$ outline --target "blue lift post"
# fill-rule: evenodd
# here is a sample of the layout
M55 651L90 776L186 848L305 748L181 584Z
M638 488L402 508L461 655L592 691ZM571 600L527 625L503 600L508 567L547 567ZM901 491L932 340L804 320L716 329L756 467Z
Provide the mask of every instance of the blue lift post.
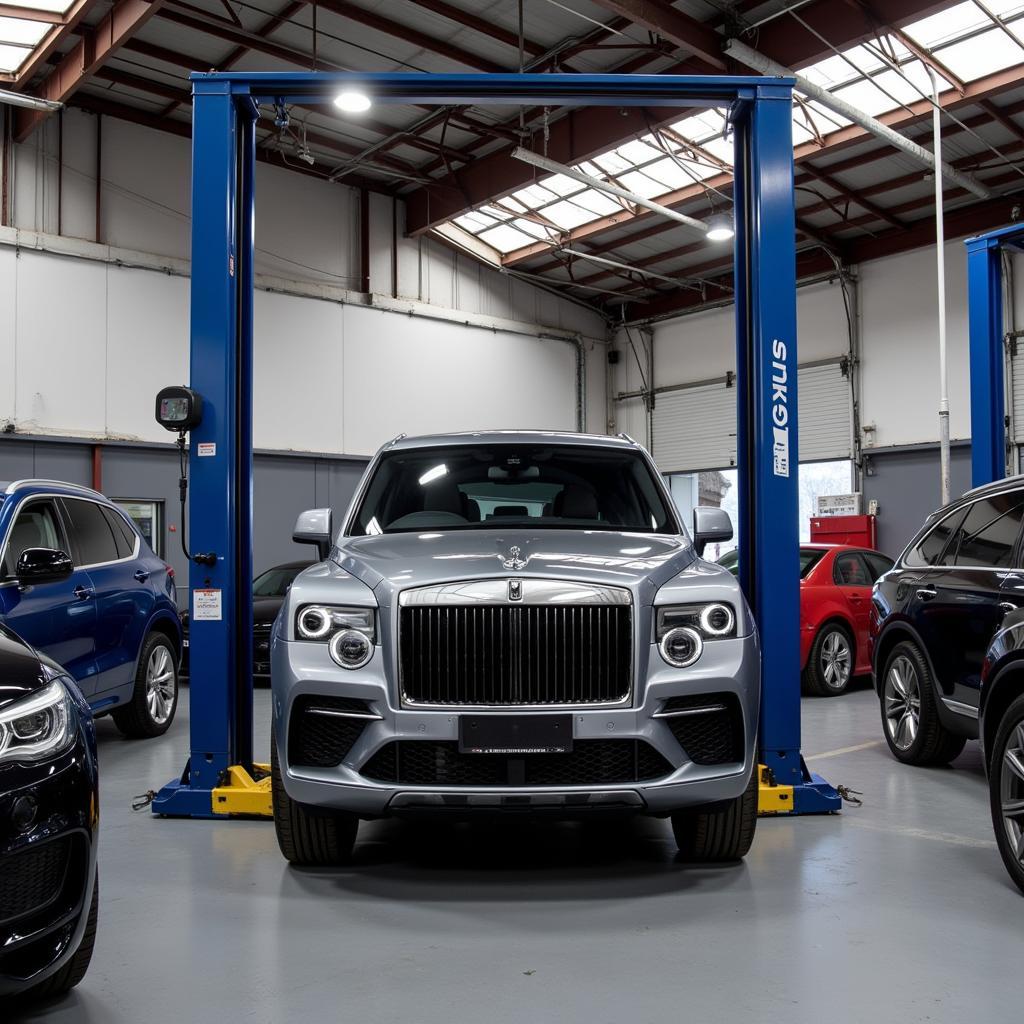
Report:
M972 462L972 485L976 487L1003 478L1007 471L1004 364L1003 251L1024 251L1024 225L1012 225L967 240L968 267L969 340Z
M471 75L228 72L193 75L191 386L204 397L204 421L192 434L189 538L192 549L216 553L216 566L191 568L190 753L183 776L162 789L151 807L160 816L216 817L253 811L265 801L266 786L253 801L253 782L261 772L252 763L251 633L252 525L252 426L254 126L259 104L329 104L343 88L359 88L379 104L728 107L735 132L736 281L741 579L760 627L763 661L760 743L764 765L760 806L775 813L815 813L839 810L838 792L804 767L800 752L797 381L793 166L791 127L792 80L779 78L529 74ZM220 591L220 615L195 616L195 589L209 590L204 605L216 609Z

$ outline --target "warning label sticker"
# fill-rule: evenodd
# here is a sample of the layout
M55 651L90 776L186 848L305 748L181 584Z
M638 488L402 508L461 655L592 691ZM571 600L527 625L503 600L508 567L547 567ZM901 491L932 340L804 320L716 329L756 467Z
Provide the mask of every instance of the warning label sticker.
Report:
M222 591L218 589L195 589L194 594L192 621L220 621L222 617Z
M202 442L197 444L196 449L197 457L211 457L216 455L216 443L212 442Z

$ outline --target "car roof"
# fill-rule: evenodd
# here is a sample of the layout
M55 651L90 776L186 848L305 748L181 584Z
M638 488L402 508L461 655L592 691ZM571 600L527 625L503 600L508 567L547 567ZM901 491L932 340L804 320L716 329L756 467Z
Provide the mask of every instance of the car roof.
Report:
M4 496L10 496L23 491L45 491L91 498L108 504L112 504L109 498L94 489L69 482L42 478L29 478L10 482L4 482L0 483Z
M561 431L528 430L520 429L496 429L490 430L408 436L402 435L383 446L382 450L411 450L420 448L483 444L551 444L605 447L613 449L640 449L639 445L625 434L615 436Z

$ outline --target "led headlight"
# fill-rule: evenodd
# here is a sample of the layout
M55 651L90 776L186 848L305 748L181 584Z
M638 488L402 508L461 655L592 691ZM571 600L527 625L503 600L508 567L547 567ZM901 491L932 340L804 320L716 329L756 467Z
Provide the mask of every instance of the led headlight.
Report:
M70 695L59 679L54 679L39 692L15 702L0 712L0 764L10 761L36 761L59 753L73 742L73 713Z
M703 651L703 640L697 631L689 627L683 626L670 629L660 641L659 645L663 659L675 667L681 668L690 666L699 659Z
M716 638L731 635L735 627L735 614L730 606L723 604L709 604L702 608L699 615L699 620L702 631L707 636Z
M295 622L296 634L299 639L328 642L330 653L336 662L346 668L359 668L370 659L375 641L375 610L371 608L343 607L320 605L307 605L298 610Z
M366 634L355 629L343 629L333 635L329 643L329 651L334 661L345 669L358 669L365 665L371 658L373 651L373 644Z

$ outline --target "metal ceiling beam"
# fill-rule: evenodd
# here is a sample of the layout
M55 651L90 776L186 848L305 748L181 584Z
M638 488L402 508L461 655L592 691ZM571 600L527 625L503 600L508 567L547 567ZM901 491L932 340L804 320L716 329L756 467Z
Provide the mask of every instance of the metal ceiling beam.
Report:
M673 7L665 0L591 0L597 6L616 14L649 31L653 32L705 61L717 70L726 70L726 63L722 55L722 38L710 24L700 21Z
M416 235L441 222L461 214L473 206L510 193L530 183L532 176L510 162L506 151L484 155L459 172L437 179L448 183L450 200L442 203L418 189L408 194L408 234ZM575 110L551 125L547 153L563 164L598 155L646 132L648 127L635 128L639 116L633 107L620 119L611 118L584 108ZM874 35L874 27L864 13L829 0L816 0L799 9L802 18L842 48ZM774 57L800 68L832 53L813 35L784 17L766 24L758 32L759 45ZM887 0L887 13L892 24L904 24L948 7L950 0ZM689 59L665 71L672 74L707 74L707 63ZM429 166L421 169L429 173L438 168ZM465 195L461 202L455 197Z
M62 21L47 33L27 60L13 77L15 87L21 90L25 90L38 72L47 66L50 57L67 40L81 20L95 7L99 4L100 0L75 0L63 16Z
M37 8L16 6L11 4L0 3L0 17L7 17L41 23L56 25L62 25L66 23L65 15L59 11L45 10Z
M517 33L506 30L486 19L442 0L408 0L408 1L433 13L502 43L517 50L520 45ZM546 50L544 46L526 37L524 41L524 51L534 57L542 55Z
M991 198L991 194L984 185L969 175L961 174L946 161L937 161L933 153L887 126L881 121L755 49L737 39L728 39L725 44L726 52L744 65L766 76L783 77L795 75L797 89L806 95L885 141L924 166L940 171L945 178L969 190L982 199Z
M156 14L164 0L118 0L92 31L84 34L63 58L35 92L39 97L56 102L66 102L81 84ZM46 111L34 110L19 110L14 123L14 139L21 143L50 113Z
M641 222L647 225L616 244L622 246L668 231L668 226L654 220L644 210L634 213L623 210L581 225L567 233L567 244L577 244L617 228ZM940 95L940 103L946 110L975 105L999 93L1024 86L1024 64L969 83L964 97L952 89ZM814 141L798 145L793 153L798 168L808 161L830 156L845 149L871 140L872 136L863 128L852 124L825 135L823 146ZM723 174L655 198L658 202L670 207L702 197L706 187L731 188L732 174ZM909 105L909 110L902 108L880 115L879 119L892 126L905 130L929 118L932 104L922 100ZM833 177L848 169L892 155L892 151L885 145L864 153L860 153L846 161L830 163L825 171ZM546 252L548 247L542 243L534 243L505 255L506 264L513 266ZM983 115L966 119L965 124L970 128L978 128L990 119ZM944 137L958 134L964 129L952 123L944 131ZM1016 104L1002 110L1007 118L1017 112ZM601 252L613 250L616 246L600 245L592 251Z
M328 12L401 40L474 70L491 73L508 72L509 67L491 61L454 44L436 38L411 27L345 0L315 0L318 10Z

